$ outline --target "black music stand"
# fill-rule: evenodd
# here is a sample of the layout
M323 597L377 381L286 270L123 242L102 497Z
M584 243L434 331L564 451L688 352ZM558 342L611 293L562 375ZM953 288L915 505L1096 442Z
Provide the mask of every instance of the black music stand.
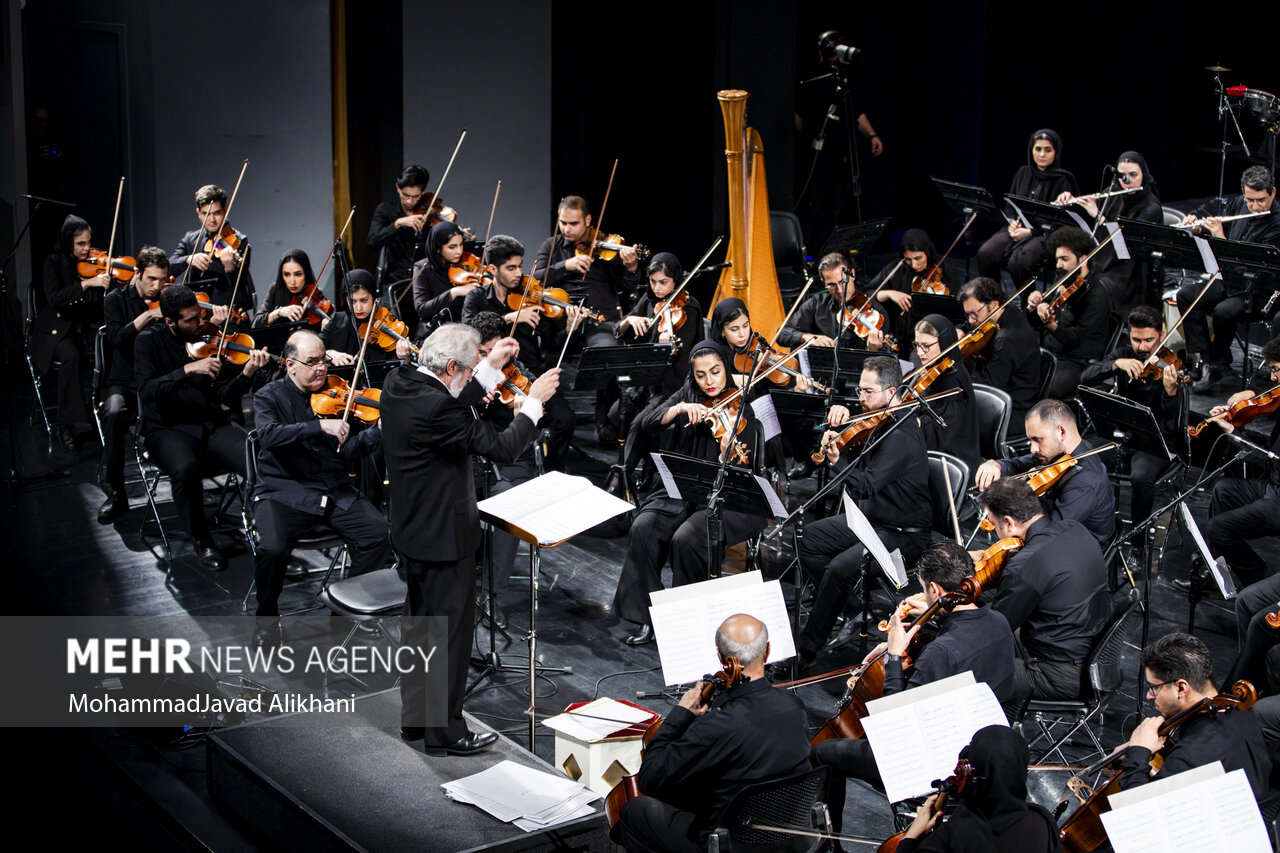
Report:
M1155 274L1163 281L1164 267L1205 270L1204 258L1195 239L1188 230L1125 218L1119 218L1118 222L1123 229L1123 236L1131 258L1136 261L1141 256L1151 259Z
M962 184L934 177L930 179L949 208L958 213L966 221L971 214L977 213L980 219L986 219L996 223L1007 223L1007 218L1003 209L1003 203L996 200L986 188ZM964 242L967 248L965 260L965 275L966 281L970 276L970 263L975 254L975 234L972 228L965 234Z
M827 395L806 393L773 388L768 393L778 415L801 419L815 425L820 424L825 420L828 409ZM855 398L837 397L832 402L849 408L851 412L860 410Z
M606 387L614 381L623 386L647 387L657 385L670 360L674 345L670 342L612 347L587 347L581 353L573 387L574 391L591 391ZM623 440L618 449L618 462L611 467L606 479L606 483L621 482L626 500L635 503L630 475L627 469L625 440L629 433L633 414L627 394L619 395L619 433Z
M967 318L961 304L955 295L945 295L925 293L911 293L912 302L911 313L913 317L919 319L931 314L940 314L957 325L965 323Z
M1280 250L1273 246L1207 237L1210 248L1217 261L1224 278L1228 277L1243 282L1246 308L1244 318L1242 376L1249 377L1253 373L1249 343L1250 328L1255 321L1267 322L1267 315L1273 312L1277 293L1280 293ZM1265 295L1267 299L1263 305L1257 304Z
M859 381L863 366L867 358L879 355L894 356L891 352L881 352L841 347L839 363L839 371L831 387L835 390L850 384L856 386ZM833 347L820 347L811 345L805 349L804 353L807 357L811 375L819 378L823 382L829 382L835 370L835 352Z
M307 329L309 324L304 320L295 322L280 323L252 328L249 332L254 340L256 348L266 348L271 351L280 352L288 338L296 331Z
M673 453L650 453L655 462L665 466L673 479L679 492L679 498L700 507L705 507L716 484L721 466L717 463ZM777 517L762 489L766 488L751 469L729 465L725 470L725 476L720 489L720 497L724 504L738 511L766 518ZM721 541L715 546L720 559L712 559L709 568L709 577L719 578L725 544Z
M851 259L865 255L878 243L891 221L888 217L854 225L838 226L827 238L818 256L820 258L832 252L840 252Z
M1080 227L1080 221L1085 221L1087 226L1083 229L1092 236L1092 230L1082 216L1074 215L1068 208L1034 199L1010 195L1006 197L1031 220L1033 226L1039 229L1046 236L1058 227L1071 226Z

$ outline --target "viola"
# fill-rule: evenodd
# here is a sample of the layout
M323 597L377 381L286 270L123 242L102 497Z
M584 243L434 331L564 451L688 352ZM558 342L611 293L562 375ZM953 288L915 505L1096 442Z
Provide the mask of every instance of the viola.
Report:
M660 334L666 334L674 344L673 353L678 351L679 343L676 332L683 327L687 318L684 310L688 297L687 292L681 290L669 299L658 302L654 307L654 316L659 328Z
M1028 474L1027 481L1037 496L1042 496L1057 483L1060 478L1079 461L1068 453L1064 453L1059 459ZM995 530L994 525L985 516L980 522L979 526L981 530L988 532Z
M728 388L717 397L708 401L710 411L704 420L709 424L713 438L719 440L737 423L736 435L740 435L746 428L746 418L738 418L739 406L743 397L735 388ZM741 465L749 465L749 454L744 444L735 437L730 444L731 459Z
M289 305L300 305L304 307L304 317L309 325L321 325L324 321L331 320L334 309L332 303L323 296L318 284L312 283L305 287L291 298Z
M887 420L889 416L888 411L880 411L865 415L850 421L840 434L825 444L812 454L811 458L815 464L820 464L827 459L826 448L835 447L841 453L845 448L859 444L871 436L879 426Z
M836 714L827 720L811 740L811 748L832 738L860 738L866 735L860 720L868 715L866 703L883 697L885 671L884 658L886 653L882 651L854 669L851 678L852 684L836 706ZM957 591L944 593L920 615L915 624L925 625L943 611L949 612L957 606L976 602L981 594L981 587L974 578L965 578ZM909 667L911 659L925 641L918 632L902 660L903 669Z
M959 340L958 347L962 358L967 359L981 355L987 346L995 337L999 330L999 326L991 319L987 319Z
M601 235L596 228L591 228L583 242L575 248L575 255L587 255L595 259L610 261L616 257L620 249L627 248L624 238L618 234L607 234ZM651 250L640 244L628 247L634 249L637 255L637 261L642 263L649 260L651 256Z
M563 316L565 309L571 306L570 298L566 290L558 288L546 288L530 275L526 275L507 297L507 306L513 310L518 310L522 304L527 305L542 304L544 315L553 319ZM606 322L606 318L598 313L582 307L585 316L600 323Z
M1067 302L1069 298L1082 289L1085 286L1086 280L1084 273L1080 273L1071 283L1064 286L1061 292L1056 295L1050 303L1049 312L1055 314Z
M347 380L335 375L329 375L326 380L326 388L312 394L310 400L313 413L322 418L341 417L348 411L348 400L350 400L350 414L365 423L372 424L380 418L380 389L360 389L352 390Z
M484 270L484 266L480 258L468 252L464 252L458 261L450 265L448 272L448 277L451 283L457 286L467 286L481 283L487 276Z
M409 339L408 327L404 322L394 317L389 308L379 306L373 313L371 320L375 325L372 333L367 332L370 320L365 321L358 326L358 334L362 340L367 336L370 340L383 350L390 352L395 350L398 342L403 340L408 344L411 351L416 355L419 351Z
M532 381L520 371L514 362L508 362L503 369L504 378L500 381L496 388L500 402L509 408L513 408L527 397Z
M223 253L230 252L235 260L240 261L239 251L242 241L228 222L224 222L223 226L218 235L207 240L204 248L204 252L215 258L220 258Z
M1111 765L1120 758L1123 752L1123 747L1068 781L1068 787L1083 804L1059 827L1065 853L1081 853L1096 850L1107 842L1108 838L1100 816L1111 809L1108 797L1119 791L1121 771L1117 769L1106 782L1094 789L1085 784L1082 777ZM1234 683L1229 691L1205 698L1168 719L1159 727L1158 735L1166 739L1166 748L1171 744L1169 737L1174 730L1191 718L1200 715L1250 709L1257 699L1257 691L1250 682L1241 680ZM1151 757L1152 774L1158 772L1164 761L1162 749Z
M784 356L770 348L762 353L752 350L736 354L734 358L734 367L737 372L749 375L755 368L756 361L761 361L760 375L765 376L773 383L779 386L791 385L793 379L806 378L803 373L783 362ZM823 394L829 389L817 380L810 380L813 387Z
M88 260L78 261L76 267L77 273L82 279L93 278L106 272L107 258L107 253L99 249L90 248ZM139 270L136 259L129 256L116 256L111 259L111 278L116 281L129 282Z
M1265 617L1268 624L1269 625L1274 628L1280 628L1280 605L1276 611L1277 612L1269 613Z
M1262 393L1235 403L1224 412L1210 417L1195 426L1187 428L1189 436L1196 437L1213 421L1225 421L1235 427L1240 427L1259 417L1273 412L1280 408L1280 385Z
M1178 382L1184 384L1192 381L1189 375L1180 370L1182 363L1181 359L1172 351L1166 347L1162 347L1157 350L1151 363L1144 366L1138 378L1145 381L1162 381L1164 370L1171 365L1178 374Z
M224 334L214 329L202 335L200 340L186 344L186 351L192 359L219 357L230 364L243 365L248 362L251 354L256 351L253 338L246 333ZM269 354L270 358L280 366L284 366L284 358Z
M720 691L729 689L742 682L743 676L742 666L736 658L728 658L724 663L724 668L716 673L704 676L700 693L701 704L708 704ZM638 789L635 773L622 778L606 796L605 807L611 834L616 825L622 809L629 800L642 795ZM660 717L648 727L643 737L643 747L647 748L663 721ZM640 759L643 760L643 748Z
M867 294L855 293L845 305L841 315L842 325L847 328L851 327L859 337L866 339L872 330L882 330L885 321L884 315L874 309L872 300ZM900 349L898 344L892 336L886 335L884 339L884 350L896 352Z
M1024 541L1015 537L1008 537L990 545L975 561L973 576L979 585L985 589L992 585L998 577L1010 555L1022 547ZM918 594L903 601L900 607L900 617L904 620L909 617L913 601L923 601L923 596ZM881 620L877 627L882 632L887 632L891 626L887 620Z
M912 292L939 295L950 295L950 291L942 281L942 271L941 262L928 267L913 278L911 285Z
M938 795L931 809L933 814L942 814L947 806L949 798L953 795L962 793L969 784L973 781L975 774L971 764L967 759L959 759L952 776L942 780L935 780L934 792ZM902 839L906 837L906 830L894 834L884 841L877 849L877 853L895 853Z

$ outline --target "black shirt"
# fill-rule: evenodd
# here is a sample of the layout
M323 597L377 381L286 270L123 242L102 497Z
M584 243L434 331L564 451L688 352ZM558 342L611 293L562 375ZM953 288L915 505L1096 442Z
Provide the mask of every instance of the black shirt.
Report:
M1111 606L1106 587L1106 568L1101 550L1087 530L1076 521L1040 518L1029 526L1023 547L1012 555L998 578L996 595L990 606L1006 617L1011 630L1021 629L1021 642L1028 655L1038 659L1067 662L1083 662L1111 615Z
M267 384L254 395L255 427L259 438L258 477L253 500L272 499L309 514L322 515L333 505L342 510L349 509L359 495L349 476L352 462L375 451L381 444L381 430L377 427L361 429L358 421L352 420L352 431L340 449L335 437L325 433L310 406L310 395L286 376Z
M1041 383L1039 341L1023 313L1014 306L1010 306L1002 313L996 335L981 353L966 361L966 366L974 381L1003 390L1009 394L1013 403L1009 427L1010 435L1023 436L1026 412L1038 402Z
M705 848L705 838L732 799L745 785L784 777L807 770L810 749L805 705L792 693L774 687L765 679L756 679L730 688L714 700L711 709L700 718L679 705L672 710L646 749L637 778L638 788L646 795L695 814L691 831Z
M1236 220L1223 224L1224 237L1230 240L1270 245L1280 247L1280 197L1271 204L1269 215ZM1224 216L1240 215L1250 212L1242 194L1233 199L1227 206Z
M514 336L520 345L519 360L539 372L552 365L546 363L546 354L551 351L555 338L565 327L565 321L563 316L554 320L543 315L535 330L524 323L517 323ZM514 310L497 299L493 283L489 283L474 289L467 294L462 305L461 322L467 322L481 312L490 311L502 317Z
M1149 775L1151 754L1145 747L1128 746L1122 755L1120 786L1124 790L1221 760L1225 772L1244 769L1255 797L1260 800L1268 794L1272 762L1264 742L1262 728L1257 718L1248 709L1228 712L1212 712L1191 717L1174 731L1162 751L1164 761L1160 771L1153 776Z
M682 325L675 332L676 345L666 368L654 389L655 393L667 395L680 388L689 372L689 352L703 336L703 313L700 305L694 297L688 296L682 310L684 317ZM655 300L652 294L646 291L627 315L655 319L645 336L637 337L625 332L626 343L639 342L657 344L661 332L660 326L654 317L654 307L661 300Z
M137 317L149 310L149 304L139 296L136 287L131 283L108 292L104 300L104 310L106 330L104 345L110 360L107 384L135 391L134 360L134 343L141 331L133 324ZM154 325L165 326L163 318L150 321L144 329Z
M778 334L777 343L785 347L793 348L801 344L805 334L820 334L835 340L843 324L839 316L840 307L829 291L811 295L799 306ZM865 341L851 329L844 331L839 343L842 348L865 349Z
M595 260L584 277L565 268L565 262L575 254L576 247L568 244L559 232L543 242L535 258L533 276L549 288L555 287L564 288L573 299L586 298L588 305L610 321L620 320L622 313L622 303L630 301L630 295L639 289L643 277L640 266L633 272L627 271L619 256L607 261ZM542 282L549 262L550 271Z
M356 319L354 315L346 312L335 312L332 321L319 333L327 351L338 351L355 356L359 354L363 341L359 333L359 325L364 322ZM378 363L396 358L394 349L385 351L372 340L373 332L370 332L371 339L365 353L365 361L369 363ZM411 333L405 337L413 337Z
M986 606L973 610L957 610L940 618L938 635L923 647L905 678L900 661L888 660L885 665L884 696L944 679L971 670L975 680L988 684L999 701L1004 702L1012 699L1015 649L1013 634L1005 617L998 611Z
M208 427L229 423L230 418L223 406L238 405L240 398L251 386L250 380L240 371L229 381L220 381L233 367L224 364L217 384L205 374L185 372L185 366L191 362L183 344L164 323L152 323L137 336L134 348L135 377L140 401L140 419L144 435L154 429L173 428L202 439Z
M1101 357L1109 343L1110 317L1114 310L1109 286L1101 277L1091 272L1087 277L1084 287L1072 295L1056 313L1058 328L1050 333L1041 321L1035 309L1028 309L1028 319L1033 328L1045 328L1044 348L1052 352L1060 359L1083 365Z
M378 252L385 246L387 251L384 284L406 280L410 277L414 262L423 257L426 230L430 225L424 225L424 230L420 232L408 227L397 227L394 221L406 215L398 202L381 202L374 209L367 238L368 246Z
M211 303L217 305L230 305L232 290L236 291L235 305L250 313L254 311L255 290L250 269L252 258L248 259L243 275L239 276L239 289L235 286L240 264L234 265L228 272L220 259L212 258L206 270L191 269L189 278L187 272L190 256L203 252L210 235L202 229L196 229L185 234L170 256L170 274L176 282L189 285L194 290L206 293ZM247 237L239 231L234 231L242 242L239 251L243 254L247 248Z
M908 529L926 530L932 526L932 508L929 487L929 467L924 435L913 412L908 412L897 426L874 447L868 459L860 457L852 463L857 468L845 481L844 488L873 525L897 530ZM865 443L876 441L881 430L887 430L898 417L890 413L889 418Z
M1060 477L1053 487L1039 498L1046 517L1052 520L1070 519L1081 522L1093 535L1099 544L1104 547L1109 544L1115 532L1115 498L1106 470L1098 454L1079 461ZM1015 459L999 461L1002 476L1022 473L1043 464L1030 453ZM1095 448L1089 441L1083 439L1071 453L1072 457L1078 457Z
M1170 449L1175 451L1181 444L1178 434L1183 426L1180 422L1182 396L1187 392L1182 385L1174 396L1167 395L1162 379L1153 380L1131 379L1127 373L1114 367L1114 362L1119 359L1136 359L1143 362L1147 356L1137 354L1129 343L1124 343L1084 371L1080 380L1082 385L1097 386L1114 377L1116 391L1120 396L1140 404L1151 410Z

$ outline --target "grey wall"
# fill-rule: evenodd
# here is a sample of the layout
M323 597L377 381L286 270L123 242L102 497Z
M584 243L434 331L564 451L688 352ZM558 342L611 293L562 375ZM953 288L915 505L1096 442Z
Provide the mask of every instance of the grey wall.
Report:
M433 186L441 178L463 126L469 131L441 194L460 214L460 220L483 239L497 181L503 182L493 225L494 233L507 233L520 239L527 248L525 271L531 273L533 253L551 231L554 203L550 187L551 148L547 131L551 113L551 12L549 0L518 3L484 0L467 4L465 18L456 5L408 1L404 5L404 155L407 162L418 162L431 172ZM478 22L470 37L461 25L464 20ZM437 34L452 33L459 38L437 38ZM429 55L428 65L415 60Z

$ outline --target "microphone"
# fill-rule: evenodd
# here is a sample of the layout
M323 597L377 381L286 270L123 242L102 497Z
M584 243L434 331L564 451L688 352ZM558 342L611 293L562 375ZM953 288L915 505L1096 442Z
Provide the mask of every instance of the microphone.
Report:
M948 429L948 424L936 411L922 394L913 394L914 402L918 402L932 419L944 430ZM911 387L909 383L904 383L899 390L908 389Z
M707 272L730 268L733 267L733 263L729 261L718 263L704 266L694 272Z
M18 197L41 203L53 204L70 208L76 208L76 204L59 200L32 195L20 193Z
M1251 450L1264 455L1274 461L1280 461L1280 456L1246 439L1234 432L1224 433L1229 439Z

